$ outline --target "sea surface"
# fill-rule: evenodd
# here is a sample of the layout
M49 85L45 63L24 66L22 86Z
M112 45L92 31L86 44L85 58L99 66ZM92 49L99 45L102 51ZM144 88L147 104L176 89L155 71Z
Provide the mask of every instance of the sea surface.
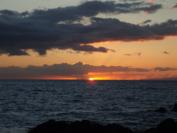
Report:
M160 107L164 107L170 110L177 101L177 81L25 81L21 80L17 81L12 81L0 81L0 133L25 133L27 129L42 123L50 119L70 121L81 120L91 120L105 124L110 123L118 123L136 130L142 130L154 126L164 119L169 118L177 119L177 113L169 111L165 113L159 113L154 110Z

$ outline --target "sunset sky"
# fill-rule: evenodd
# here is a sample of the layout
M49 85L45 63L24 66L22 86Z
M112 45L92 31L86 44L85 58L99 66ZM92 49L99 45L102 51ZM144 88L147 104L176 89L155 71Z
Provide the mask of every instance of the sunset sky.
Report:
M117 0L113 1L109 0L96 1L92 0L12 0L0 0L0 79L52 79L56 80L63 79L73 80L77 79L109 80L125 80L172 79L177 80L177 0Z

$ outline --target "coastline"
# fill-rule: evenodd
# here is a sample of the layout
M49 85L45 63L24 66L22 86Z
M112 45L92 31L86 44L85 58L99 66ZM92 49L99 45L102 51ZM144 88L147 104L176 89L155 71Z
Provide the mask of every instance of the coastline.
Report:
M99 123L91 121L87 121L87 120L71 122L67 121L60 121L50 120L37 126L33 128L28 130L27 133L66 133L70 133L74 132L79 133L90 133L94 132L101 133L177 133L177 122L173 119L169 118L161 122L154 128L150 128L146 130L136 131L134 131L128 127L125 127L119 124L115 123L116 124L111 124L103 125Z

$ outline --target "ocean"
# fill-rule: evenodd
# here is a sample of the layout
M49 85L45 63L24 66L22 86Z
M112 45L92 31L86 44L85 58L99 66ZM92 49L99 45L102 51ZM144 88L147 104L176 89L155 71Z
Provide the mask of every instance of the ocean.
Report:
M136 130L145 129L154 126L164 119L169 118L177 119L177 113L170 111L172 107L177 101L177 81L37 81L27 80L29 81L21 80L16 81L14 80L1 81L0 82L0 133L25 133L27 129L42 123L50 119L69 121L84 120L89 120L98 122L103 124L114 123L118 123ZM169 110L167 113L161 113L154 111L160 107L164 107Z

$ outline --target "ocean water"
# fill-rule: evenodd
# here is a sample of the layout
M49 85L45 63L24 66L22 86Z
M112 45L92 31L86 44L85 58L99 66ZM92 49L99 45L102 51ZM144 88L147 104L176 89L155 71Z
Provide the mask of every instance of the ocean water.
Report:
M177 119L177 113L174 112L160 113L154 111L160 107L164 107L170 110L177 101L177 81L91 81L22 81L0 81L0 133L25 133L27 129L42 123L50 119L70 121L81 120L90 120L99 122L104 124L111 123L118 123L129 127L135 130L145 129L154 126L162 120L169 118Z

